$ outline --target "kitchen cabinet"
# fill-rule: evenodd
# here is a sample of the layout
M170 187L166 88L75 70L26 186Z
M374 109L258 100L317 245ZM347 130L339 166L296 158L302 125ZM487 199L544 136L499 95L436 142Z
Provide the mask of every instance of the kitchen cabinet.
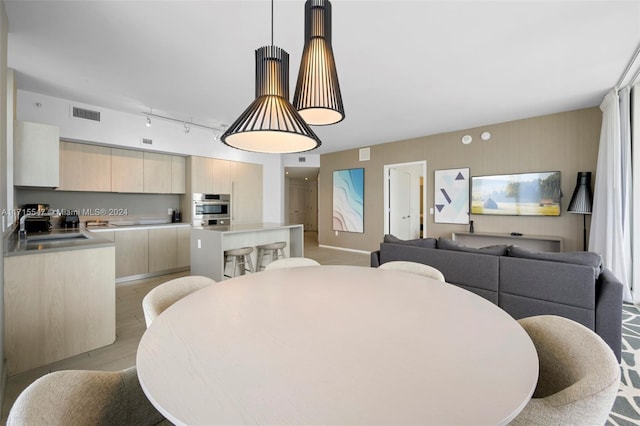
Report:
M193 156L189 158L189 167L187 167L187 173L190 177L190 193L196 193L219 194L231 194L231 183L230 172L233 161L218 159Z
M184 194L186 186L186 158L181 156L171 156L171 193L176 194Z
M4 265L5 355L8 374L12 375L111 344L116 340L115 325L116 321L115 300L114 247L104 247L4 257Z
M113 148L111 151L111 192L135 193L139 193L143 192L143 152L124 149L117 149Z
M165 228L149 229L148 243L149 245L149 272L154 272L178 268L178 235L177 228L172 227L170 228Z
M263 193L262 180L263 166L259 164L255 164L238 162L234 162L231 169L232 209L232 223L240 224L245 223L257 223L262 222L263 212Z
M116 278L149 273L149 234L147 229L141 230L127 230L114 232L115 252Z
M172 160L170 155L145 152L143 154L144 183L143 188L143 192L148 193L172 193Z
M60 176L60 164L59 160L60 154L59 127L23 121L14 121L14 138L13 142L14 168L14 186L47 187L52 188L59 186Z
M231 194L231 166L234 162L220 159L209 159L209 170L212 187L212 194Z
M177 268L186 268L190 267L190 235L191 231L190 227L178 227L177 230L178 241L177 242Z
M83 144L67 142L60 142L60 180L58 190L77 191L82 191L107 192L111 191L111 148L94 145Z

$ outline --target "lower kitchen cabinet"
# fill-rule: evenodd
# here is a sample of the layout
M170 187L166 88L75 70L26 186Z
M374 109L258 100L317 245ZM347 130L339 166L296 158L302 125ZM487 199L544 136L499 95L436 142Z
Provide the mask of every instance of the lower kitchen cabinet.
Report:
M127 281L126 277L148 274L156 275L164 271L173 271L177 269L186 269L190 267L190 226L170 226L159 228L110 231L100 231L99 236L115 242L115 274L117 279L126 278L119 281Z
M5 354L8 374L12 375L111 344L115 341L115 325L116 321L115 300L114 247L94 248L4 257L4 310Z
M150 229L148 242L149 246L149 272L155 272L163 270L168 270L177 268L178 260L178 241L177 228L170 228Z
M177 268L186 268L190 267L190 235L191 231L190 227L181 227L177 228L178 238L178 250L177 254L178 258L178 263Z
M115 232L116 268L116 278L119 278L134 275L145 274L149 272L149 243L148 230L128 230Z

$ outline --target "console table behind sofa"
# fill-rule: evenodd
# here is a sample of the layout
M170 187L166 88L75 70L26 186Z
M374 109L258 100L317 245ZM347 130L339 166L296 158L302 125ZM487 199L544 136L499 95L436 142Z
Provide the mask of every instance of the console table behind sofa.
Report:
M500 244L515 245L531 250L547 252L563 252L563 241L561 237L534 235L523 235L517 236L508 234L494 233L482 233L454 232L451 239L457 241L467 246L477 248Z

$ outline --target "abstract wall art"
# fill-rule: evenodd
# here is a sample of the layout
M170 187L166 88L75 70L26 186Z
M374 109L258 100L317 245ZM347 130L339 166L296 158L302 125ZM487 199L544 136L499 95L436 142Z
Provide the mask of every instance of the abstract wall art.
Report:
M333 231L355 232L364 233L364 168L356 168L354 169L338 170L333 172Z
M434 221L438 223L469 224L469 168L461 168L459 169L436 170L434 178L434 196L435 214Z

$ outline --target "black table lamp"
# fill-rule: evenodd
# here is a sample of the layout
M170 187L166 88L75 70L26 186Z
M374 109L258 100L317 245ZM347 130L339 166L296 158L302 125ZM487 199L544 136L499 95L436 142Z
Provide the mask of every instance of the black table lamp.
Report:
M592 203L593 197L591 187L591 172L578 172L577 177L577 183L567 210L572 213L583 214L583 221L584 225L583 234L583 250L587 251L587 242L586 237L587 233L586 228L586 215L592 213Z

